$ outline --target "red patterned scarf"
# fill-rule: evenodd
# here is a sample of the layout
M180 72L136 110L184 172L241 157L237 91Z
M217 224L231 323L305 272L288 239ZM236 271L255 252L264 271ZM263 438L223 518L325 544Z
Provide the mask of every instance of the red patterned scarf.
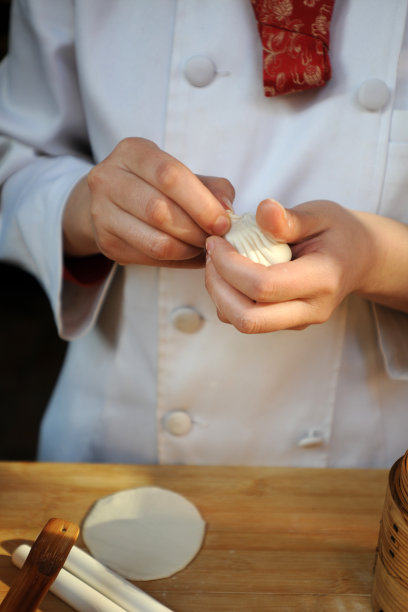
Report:
M265 95L269 97L302 91L323 86L331 76L331 67L329 57L329 45L330 23L334 4L334 0L251 0L258 24L258 28L263 47L263 75Z

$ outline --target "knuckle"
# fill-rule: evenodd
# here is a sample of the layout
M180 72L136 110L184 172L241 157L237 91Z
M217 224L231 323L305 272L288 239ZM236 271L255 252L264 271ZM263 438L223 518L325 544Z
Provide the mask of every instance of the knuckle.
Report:
M137 144L137 139L133 137L126 137L119 142L116 147L116 151L125 156L129 154L130 152L134 150L134 149Z
M130 136L122 139L116 146L114 151L119 153L125 156L131 154L135 151L143 150L145 154L147 151L152 152L158 149L158 147L153 141L140 137L134 137Z
M302 331L308 328L309 326L309 324L305 324L307 323L299 325L298 325L291 327L287 328L290 330L295 331Z
M171 238L163 234L154 237L149 244L149 253L152 258L158 260L167 260L174 259L173 247Z
M274 302L277 299L276 292L270 280L263 275L253 280L253 284L251 294L251 296L255 301L263 303L272 301L271 295L275 296L274 297Z
M226 316L219 310L217 308L217 316L220 321L220 322L224 323L229 324L230 322Z
M106 180L105 166L104 162L100 162L100 163L96 165L88 172L87 179L87 183L89 188L92 193L98 192L102 189L105 184Z
M244 310L236 319L234 322L234 326L242 333L247 334L252 334L257 333L258 330L256 322L250 311Z
M108 224L106 220L106 207L103 198L98 197L94 197L91 201L90 207L90 211L89 211L92 224L95 232L108 233Z
M172 160L168 160L166 159L158 164L156 171L156 182L157 186L161 191L166 192L172 189L177 184L180 175L180 171L176 163Z
M120 242L119 238L107 231L99 231L96 236L97 245L101 253L107 257L115 261L118 259L118 254L120 250Z
M326 279L325 281L324 294L327 296L334 296L338 294L340 286L339 280L335 274L329 274Z
M323 324L329 319L330 315L328 313L327 315L323 312L319 312L314 318L313 324L317 325L321 325Z
M95 231L98 233L103 226L103 214L101 210L101 208L98 201L93 200L91 203L90 209L90 213L91 221Z
M130 137L125 137L127 138L124 138L118 143L116 148L119 150L128 150L128 148L132 146L132 141L134 140Z
M153 197L147 202L146 209L146 218L149 224L159 228L165 227L169 219L168 209L168 205L164 198L160 197Z
M331 302L324 300L323 302L319 302L319 304L315 307L313 315L313 321L312 319L313 324L319 325L324 323L328 321L333 312L333 308Z

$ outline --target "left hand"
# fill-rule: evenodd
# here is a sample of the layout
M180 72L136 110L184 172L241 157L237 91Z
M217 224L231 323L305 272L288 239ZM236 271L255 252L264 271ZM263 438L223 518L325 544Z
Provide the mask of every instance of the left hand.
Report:
M207 241L206 287L217 308L219 318L224 322L230 323L243 333L260 333L286 329L303 329L309 325L325 322L346 295L352 292L362 290L374 260L372 236L364 221L363 217L331 201L311 201L286 210L273 200L265 200L258 206L257 221L261 228L291 245L293 256L291 261L267 267L253 262L240 254L223 238L211 236Z

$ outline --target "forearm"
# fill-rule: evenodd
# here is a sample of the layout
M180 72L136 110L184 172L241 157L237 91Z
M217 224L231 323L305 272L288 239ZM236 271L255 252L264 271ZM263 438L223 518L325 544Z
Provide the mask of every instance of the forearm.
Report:
M367 232L370 264L367 269L367 273L362 279L361 286L356 293L375 302L408 313L408 225L401 223L390 218L363 212L355 212L356 217L364 224Z

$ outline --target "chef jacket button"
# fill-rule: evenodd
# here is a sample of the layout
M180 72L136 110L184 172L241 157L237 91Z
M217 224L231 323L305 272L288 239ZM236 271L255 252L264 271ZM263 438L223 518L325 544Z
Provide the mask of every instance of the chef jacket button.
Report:
M182 410L173 410L166 414L163 418L163 425L167 432L175 436L183 436L189 433L193 425L192 420L190 416L186 411Z
M185 306L174 309L171 313L171 321L174 327L180 331L184 333L191 334L197 332L201 327L204 321L203 317L200 314L195 308L188 306Z
M384 81L377 78L372 78L363 82L360 86L357 93L357 98L360 105L367 110L372 111L378 111L386 106L390 98L390 92L388 86Z
M318 446L323 443L323 436L322 432L316 429L310 429L298 442L298 446L304 448L308 448Z
M197 55L190 58L185 64L184 73L185 77L190 84L195 87L204 87L209 85L214 79L216 75L216 67L213 61L209 57Z

